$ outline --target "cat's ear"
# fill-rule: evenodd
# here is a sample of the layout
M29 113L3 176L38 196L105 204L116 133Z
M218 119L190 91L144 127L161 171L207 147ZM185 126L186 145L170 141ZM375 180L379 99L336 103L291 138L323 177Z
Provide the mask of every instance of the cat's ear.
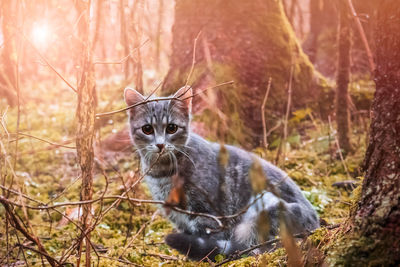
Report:
M124 91L124 98L127 105L130 106L140 102L144 100L145 99L143 95L142 95L134 89L127 87Z
M181 99L185 106L189 111L189 112L191 111L192 101L193 92L191 87L189 86L185 86L181 88L174 94L173 98L174 97Z

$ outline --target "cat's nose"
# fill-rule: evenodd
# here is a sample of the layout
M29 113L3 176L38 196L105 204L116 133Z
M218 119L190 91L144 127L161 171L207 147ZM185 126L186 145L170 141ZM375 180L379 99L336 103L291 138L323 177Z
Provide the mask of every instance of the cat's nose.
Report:
M159 148L159 152L162 152L164 148L164 144L157 144L155 145Z

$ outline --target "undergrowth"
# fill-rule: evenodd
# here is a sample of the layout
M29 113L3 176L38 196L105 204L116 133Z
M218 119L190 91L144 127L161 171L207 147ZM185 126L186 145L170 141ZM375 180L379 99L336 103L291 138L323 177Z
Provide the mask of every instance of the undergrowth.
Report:
M293 178L313 205L322 220L327 224L341 223L347 217L352 201L351 192L332 186L333 183L348 180L356 180L361 174L359 167L363 157L366 144L365 129L360 125L353 128L352 141L357 150L342 161L335 140L335 132L330 125L312 117L307 110L294 112L290 124L292 130L286 144L281 146L277 164ZM198 266L198 263L189 261L184 256L169 248L163 241L165 236L173 230L171 224L159 214L155 214L157 207L147 204L135 205L127 201L123 201L115 208L111 209L91 234L92 243L98 251L99 258L92 251L92 257L95 265L99 259L99 266L125 266L129 263L146 266ZM6 155L12 166L15 158L15 176L5 166L1 167L2 180L8 185L12 182L15 189L43 203L54 204L65 202L78 201L80 189L79 168L74 149L58 147L21 135L16 149L16 136L11 134L16 132L17 118L17 108L7 109L5 116L9 137L2 129L1 140L5 145ZM74 140L75 128L75 99L69 91L57 92L53 90L47 91L49 84L35 89L37 100L23 104L20 116L19 131L48 140L70 146L75 146ZM71 214L79 212L76 206L58 207L60 213L53 211L37 211L20 208L16 208L22 220L29 223L29 227L42 241L47 251L57 258L61 256L80 234L76 227L59 213L70 215L75 220ZM108 187L106 195L118 195L124 191L123 182L129 184L139 177L138 161L132 149L123 153L107 152L101 153L96 149L97 165L101 157L107 176ZM6 236L5 223L0 225L0 257L4 262L24 263L20 249L14 246L18 241L30 245L21 235L11 228ZM245 257L234 262L234 266L267 265L272 266L285 265L287 258L284 248L280 248L273 252L253 257ZM125 112L99 121L100 135L104 137L125 127L126 123ZM115 87L100 88L98 111L106 111L123 107L122 92L117 101L110 101L109 95L115 91ZM274 163L277 157L280 139L276 137L271 143L271 149L257 148L253 152ZM100 197L106 186L106 178L97 166L94 176L94 198ZM42 265L42 260L35 251L25 250L25 256L29 264L33 266ZM142 184L128 196L146 199L150 198L146 185ZM317 246L326 230L319 230L310 238ZM27 205L27 201L17 194L10 194L10 200ZM49 96L45 99L53 99L51 104L38 97L45 92ZM5 221L5 208L0 205L0 217ZM5 102L0 102L0 111L4 114L6 110ZM67 261L76 264L75 252ZM106 207L114 200L105 200L102 206ZM95 205L94 214L98 214L101 206Z

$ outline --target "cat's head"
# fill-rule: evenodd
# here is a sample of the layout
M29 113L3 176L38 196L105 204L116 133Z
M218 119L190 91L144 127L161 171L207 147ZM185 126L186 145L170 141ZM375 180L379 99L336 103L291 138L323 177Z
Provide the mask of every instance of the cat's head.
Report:
M167 155L176 151L182 150L182 148L187 143L189 136L189 131L191 112L191 108L192 90L188 85L178 90L173 96L180 100L161 100L164 98L151 98L148 100L157 100L143 104L139 104L147 98L135 90L130 88L126 88L124 94L126 105L131 106L137 104L139 105L128 110L129 117L130 133L133 144L139 152L141 156L149 160L153 159L162 151L161 155Z

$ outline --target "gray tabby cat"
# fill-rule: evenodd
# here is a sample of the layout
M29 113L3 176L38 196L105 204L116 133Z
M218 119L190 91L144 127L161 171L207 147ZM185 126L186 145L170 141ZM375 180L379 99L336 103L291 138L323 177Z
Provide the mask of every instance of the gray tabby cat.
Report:
M199 213L206 213L218 216L232 215L244 210L244 213L229 220L223 220L225 227L218 230L217 222L207 217L186 215L172 210L166 215L176 228L178 233L169 234L166 238L166 244L195 260L199 260L208 255L212 261L217 254L230 254L259 243L262 239L270 239L279 234L280 218L284 218L285 223L293 234L312 230L320 226L317 215L296 184L279 168L253 154L233 146L224 146L229 157L226 166L222 169L219 158L221 146L206 140L190 131L191 103L192 90L188 87L182 87L174 96L180 100L163 100L135 106L128 111L131 137L133 143L140 155L142 171L145 175L145 180L155 200L167 201L171 190L173 177L177 176L184 180L183 189L187 210ZM252 188L249 173L256 160L260 164L266 178L279 193L264 191L257 195ZM125 92L125 100L128 106L139 103L146 98L133 89L127 88ZM261 233L258 228L260 218L269 222L269 233ZM255 252L259 253L270 248L264 248ZM244 208L253 203L247 210Z

